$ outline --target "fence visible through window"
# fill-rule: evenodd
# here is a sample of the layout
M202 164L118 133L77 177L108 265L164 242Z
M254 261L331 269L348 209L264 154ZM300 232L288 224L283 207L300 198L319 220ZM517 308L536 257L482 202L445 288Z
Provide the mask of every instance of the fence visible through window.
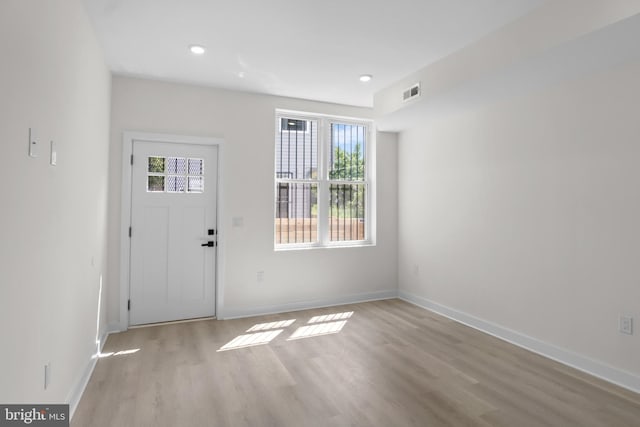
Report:
M330 201L329 236L331 241L340 241L365 240L365 187L361 184L330 184Z

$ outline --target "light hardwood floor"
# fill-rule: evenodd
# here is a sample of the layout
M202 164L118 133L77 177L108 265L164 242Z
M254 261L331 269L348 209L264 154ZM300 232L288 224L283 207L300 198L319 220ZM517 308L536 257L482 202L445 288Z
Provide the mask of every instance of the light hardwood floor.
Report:
M640 395L615 386L399 300L389 300L226 321L210 320L134 329L109 336L103 353L140 349L128 354L114 354L99 360L71 424L75 427L94 426L284 426L504 426L515 427L538 426L640 426ZM257 343L270 339L270 343L229 349L230 344Z

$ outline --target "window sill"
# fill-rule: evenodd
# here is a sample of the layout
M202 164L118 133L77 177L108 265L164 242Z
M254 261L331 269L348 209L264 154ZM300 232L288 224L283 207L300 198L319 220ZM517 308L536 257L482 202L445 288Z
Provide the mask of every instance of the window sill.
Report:
M361 248L366 247L374 247L377 245L371 241L359 241L354 243L344 242L338 242L327 245L320 245L316 244L312 245L283 245L275 246L274 249L275 252L285 252L292 251L311 250L334 249Z

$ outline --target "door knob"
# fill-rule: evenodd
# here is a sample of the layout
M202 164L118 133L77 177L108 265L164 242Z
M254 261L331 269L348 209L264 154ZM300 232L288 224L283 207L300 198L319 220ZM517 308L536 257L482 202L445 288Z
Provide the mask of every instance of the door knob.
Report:
M201 244L201 246L206 247L213 247L215 246L215 242L213 241L208 241L208 242Z

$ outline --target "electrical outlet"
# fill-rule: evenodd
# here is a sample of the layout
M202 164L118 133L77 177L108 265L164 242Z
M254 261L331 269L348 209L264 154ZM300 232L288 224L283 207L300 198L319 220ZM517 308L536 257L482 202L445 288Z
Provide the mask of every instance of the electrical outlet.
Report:
M620 315L619 320L619 330L620 332L625 334L632 335L633 333L633 318L630 316Z
M264 280L264 271L258 271L256 277L258 282L263 282Z

